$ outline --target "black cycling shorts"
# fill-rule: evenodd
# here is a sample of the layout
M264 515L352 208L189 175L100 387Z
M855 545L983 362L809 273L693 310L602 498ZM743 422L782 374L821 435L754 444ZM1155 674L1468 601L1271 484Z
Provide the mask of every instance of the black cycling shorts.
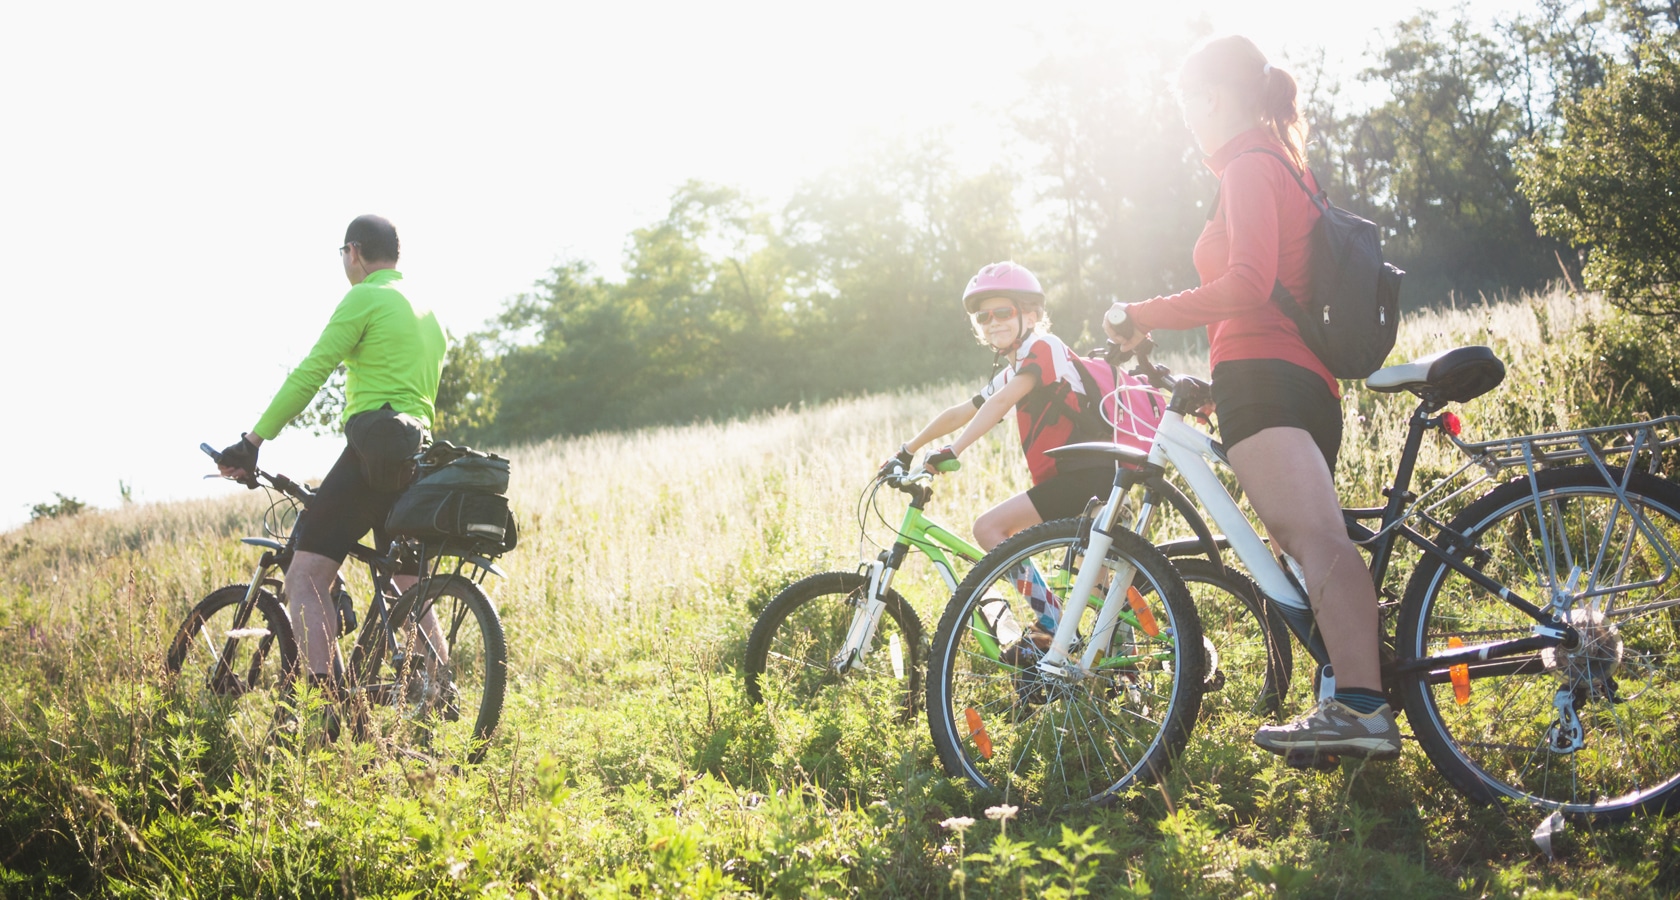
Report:
M1295 364L1275 359L1250 359L1221 362L1212 372L1212 389L1221 441L1228 448L1267 428L1292 427L1306 431L1317 445L1331 472L1335 471L1343 425L1341 406L1320 375Z
M1105 501L1112 489L1115 476L1115 465L1106 464L1059 473L1027 490L1027 496L1044 522L1082 515L1091 497Z
M296 524L297 549L321 555L342 563L350 551L371 529L374 533L374 548L383 551L389 539L384 530L385 521L393 504L401 492L383 493L374 491L363 477L360 457L351 447L346 446Z

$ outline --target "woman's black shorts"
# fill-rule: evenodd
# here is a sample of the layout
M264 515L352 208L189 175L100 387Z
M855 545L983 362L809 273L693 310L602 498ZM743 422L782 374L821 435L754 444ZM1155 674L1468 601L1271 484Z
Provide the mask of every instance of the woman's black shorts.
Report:
M1027 490L1027 496L1043 521L1075 517L1083 513L1089 500L1094 497L1106 500L1113 486L1116 468L1111 464L1059 473Z
M1216 408L1220 438L1227 449L1262 430L1274 427L1293 427L1307 431L1320 450L1331 472L1335 471L1343 424L1340 404L1320 375L1295 364L1275 359L1250 359L1221 362L1212 372L1212 392Z

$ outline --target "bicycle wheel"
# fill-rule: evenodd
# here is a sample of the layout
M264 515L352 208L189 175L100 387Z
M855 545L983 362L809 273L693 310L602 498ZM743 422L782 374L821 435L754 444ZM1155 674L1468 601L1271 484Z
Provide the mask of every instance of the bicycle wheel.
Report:
M285 609L269 588L275 584L267 581L257 592L254 606L241 610L250 585L236 584L215 590L195 605L173 637L165 661L168 672L184 676L181 689L201 708L212 705L224 707L228 702L255 692L268 692L281 696L288 695L297 670L297 650ZM264 707L264 722L272 711Z
M1509 798L1583 819L1612 820L1674 806L1680 781L1680 727L1672 711L1680 707L1680 579L1675 579L1675 544L1680 541L1680 487L1651 475L1635 474L1627 488L1631 508L1620 503L1596 468L1570 467L1538 472L1538 502L1525 475L1477 499L1447 527L1477 548L1460 556L1489 576L1543 608L1561 596L1567 622L1581 635L1579 644L1413 676L1400 683L1408 720L1427 756L1454 787L1480 803ZM1533 635L1534 620L1434 559L1425 559L1408 582L1397 638L1402 659Z
M1280 614L1249 577L1200 557L1172 558L1196 608L1205 643L1212 648L1204 667L1203 715L1226 710L1241 716L1274 716L1280 709L1291 679L1293 656L1291 635Z
M432 758L478 762L483 756L500 717L506 683L507 651L499 617L480 587L464 577L441 575L424 582L426 593L397 630L399 653L368 653L353 676L352 691L368 700L366 726L372 734L403 748L418 751ZM427 611L435 614L436 629L424 627ZM381 628L378 617L371 616L363 628Z
M750 701L761 704L767 696L803 708L819 701L824 693L843 690L882 694L907 717L913 715L921 695L923 632L918 616L895 590L887 589L883 611L869 647L856 660L837 660L855 617L868 598L869 577L856 572L826 572L806 577L784 588L762 611L748 639L745 660L745 688Z
M1158 551L1131 532L1117 531L1091 602L1082 617L1069 675L1053 676L1037 668L1038 649L1026 626L1036 616L1017 584L1036 590L1028 565L1036 569L1049 593L1067 592L1084 562L1079 518L1040 524L1003 542L971 570L944 611L930 655L928 714L932 738L946 771L995 794L1004 802L1048 808L1106 802L1133 783L1161 779L1185 744L1195 721L1202 690L1204 652L1197 613L1178 573ZM1134 569L1129 605L1091 671L1075 672L1112 577L1122 567Z

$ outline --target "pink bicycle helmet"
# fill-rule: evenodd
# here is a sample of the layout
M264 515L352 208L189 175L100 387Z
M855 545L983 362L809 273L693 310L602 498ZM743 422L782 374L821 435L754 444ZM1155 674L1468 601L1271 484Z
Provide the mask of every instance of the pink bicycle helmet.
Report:
M964 309L971 314L977 311L980 302L991 297L1002 296L1020 300L1043 302L1044 294L1039 282L1030 270L1016 263L1005 261L984 266L969 282L963 296Z

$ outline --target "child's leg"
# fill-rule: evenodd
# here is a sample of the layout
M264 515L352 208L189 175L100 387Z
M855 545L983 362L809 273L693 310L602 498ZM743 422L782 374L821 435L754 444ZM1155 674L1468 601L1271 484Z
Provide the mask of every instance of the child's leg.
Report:
M977 542L983 550L989 551L1008 538L1043 521L1037 508L1025 492L1010 498L984 513L975 523L974 531ZM1061 601L1048 588L1039 574L1023 564L1010 574L1016 590L1027 600L1036 615L1037 623L1046 632L1053 631L1059 619Z
M984 513L976 520L973 530L977 542L981 549L988 552L1013 535L1044 521L1027 493L1021 493L1006 500Z
M1092 498L1105 498L1113 487L1114 472L1112 465L1059 474L1023 493L1010 498L982 515L975 523L974 530L977 541L988 552L1009 537L1043 521L1079 516ZM1062 599L1046 584L1042 574L1024 565L1011 574L1012 581L1037 615L1037 623L1044 632L1054 631L1061 615Z

